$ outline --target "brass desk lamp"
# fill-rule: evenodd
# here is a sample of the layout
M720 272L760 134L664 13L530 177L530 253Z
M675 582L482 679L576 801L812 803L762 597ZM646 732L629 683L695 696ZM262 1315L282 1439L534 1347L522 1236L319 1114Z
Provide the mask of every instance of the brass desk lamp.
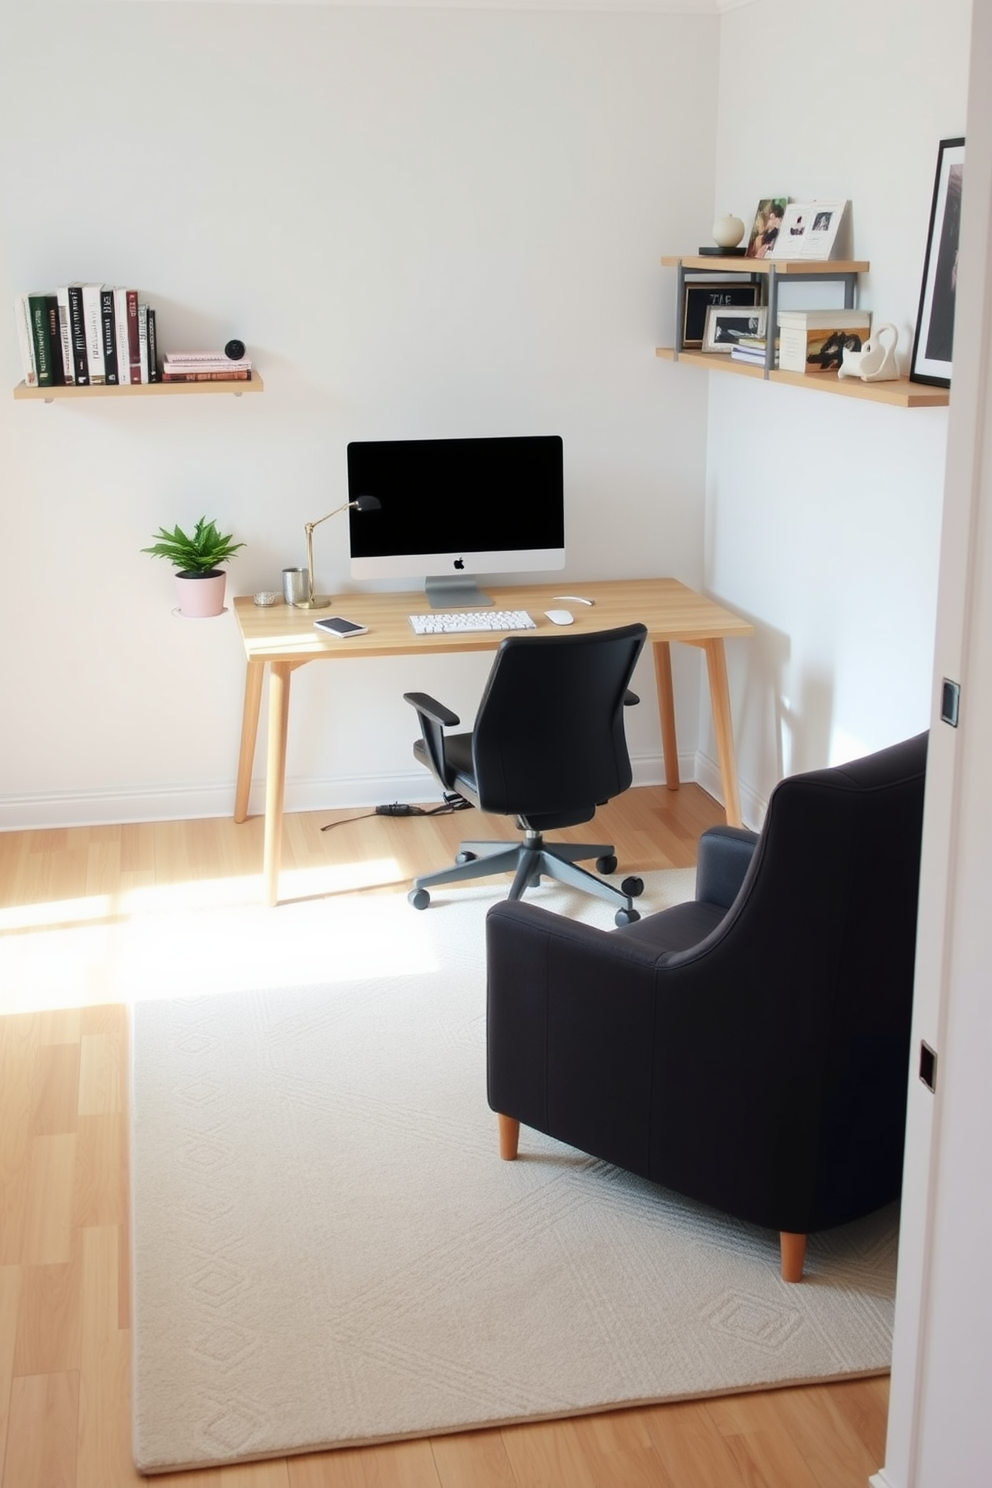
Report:
M316 521L305 523L305 531L307 550L308 598L295 602L295 607L307 610L330 607L332 596L315 595L314 589L312 537L315 527L343 511L353 508L360 512L365 512L380 509L382 504L377 497L370 495L363 495L351 501L344 503Z

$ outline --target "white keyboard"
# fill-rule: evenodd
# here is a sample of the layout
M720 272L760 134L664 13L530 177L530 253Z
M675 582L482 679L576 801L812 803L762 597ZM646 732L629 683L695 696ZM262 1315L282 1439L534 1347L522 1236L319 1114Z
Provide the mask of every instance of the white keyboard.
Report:
M461 611L410 615L409 619L414 632L419 635L523 630L536 629L535 622L525 610L511 611L486 610L477 612Z

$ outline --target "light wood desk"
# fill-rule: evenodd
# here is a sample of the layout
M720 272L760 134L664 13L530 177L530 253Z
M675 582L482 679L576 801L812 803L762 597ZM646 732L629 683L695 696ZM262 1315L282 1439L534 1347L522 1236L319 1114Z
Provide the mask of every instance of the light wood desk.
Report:
M307 663L420 653L495 650L506 631L415 636L408 615L428 610L423 592L383 594L352 593L336 598L329 609L312 613L281 604L258 608L247 595L234 599L234 609L245 646L247 667L234 816L237 822L246 821L265 667L270 675L264 847L264 878L267 903L277 904L281 852L291 673ZM672 578L583 582L571 580L524 586L483 586L498 608L528 610L541 633L571 634L643 622L653 649L667 787L678 790L679 775L670 650L672 640L702 648L706 657L712 710L728 824L739 825L741 817L724 646L724 638L751 636L753 625ZM370 632L344 641L324 637L313 628L314 618L341 613L368 626ZM567 604L576 621L567 629L554 626L542 613L553 606L554 597L565 590L594 599L594 605Z

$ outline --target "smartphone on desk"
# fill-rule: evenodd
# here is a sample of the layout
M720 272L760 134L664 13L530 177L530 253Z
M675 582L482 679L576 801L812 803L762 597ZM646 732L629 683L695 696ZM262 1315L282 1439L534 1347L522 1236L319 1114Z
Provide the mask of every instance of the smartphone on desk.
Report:
M319 631L340 638L346 638L357 635L368 633L368 627L339 616L320 618L314 621L314 626Z

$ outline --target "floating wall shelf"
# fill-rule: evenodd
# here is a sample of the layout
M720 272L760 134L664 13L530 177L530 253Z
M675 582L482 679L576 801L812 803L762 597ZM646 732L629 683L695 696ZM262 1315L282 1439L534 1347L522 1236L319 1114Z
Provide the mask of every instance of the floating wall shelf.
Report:
M260 375L254 370L250 380L178 382L124 385L109 385L57 386L29 388L22 382L13 389L14 400L39 400L50 402L56 399L79 399L89 397L128 397L221 394L240 396L264 391L264 384Z

